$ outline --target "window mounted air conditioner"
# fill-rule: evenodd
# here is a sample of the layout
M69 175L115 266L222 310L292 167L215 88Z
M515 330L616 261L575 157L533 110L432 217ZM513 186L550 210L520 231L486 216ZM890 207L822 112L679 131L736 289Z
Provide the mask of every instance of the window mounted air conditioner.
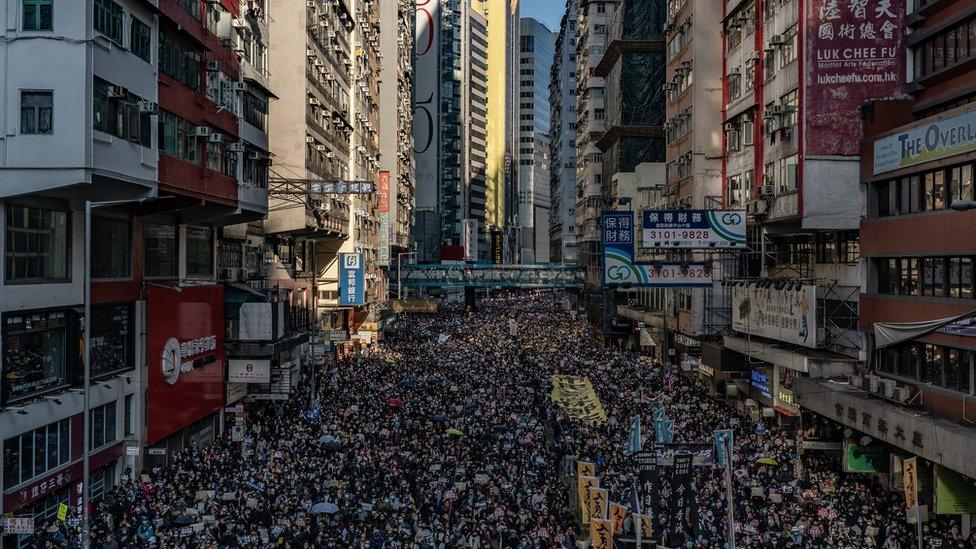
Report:
M193 130L191 135L195 137L207 137L211 135L211 128L208 126L196 126Z
M111 99L124 99L127 97L127 93L124 87L115 85L108 85L107 88L107 97Z
M227 144L226 149L227 152L232 152L239 153L244 151L244 144L240 142L233 142Z
M220 133L213 132L208 135L208 143L224 143L224 135Z
M159 105L153 101L141 100L138 103L139 112L143 114L154 115L159 115Z
M207 61L206 70L209 72L219 72L220 70L220 65L218 61Z

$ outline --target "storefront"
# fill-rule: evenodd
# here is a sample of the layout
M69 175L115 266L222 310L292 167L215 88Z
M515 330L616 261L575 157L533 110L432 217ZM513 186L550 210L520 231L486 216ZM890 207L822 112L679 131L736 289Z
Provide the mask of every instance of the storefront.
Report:
M80 380L83 372L78 343L82 337L81 330L82 315L72 308L4 313L3 318L3 372L0 400L5 405L29 399L45 393L62 389Z
M224 305L223 286L206 285L176 289L153 288L149 291L148 310L147 364L149 372L147 444L153 447L147 453L150 466L165 463L170 455L186 446L200 447L213 441L219 430L219 413L225 397L224 372Z

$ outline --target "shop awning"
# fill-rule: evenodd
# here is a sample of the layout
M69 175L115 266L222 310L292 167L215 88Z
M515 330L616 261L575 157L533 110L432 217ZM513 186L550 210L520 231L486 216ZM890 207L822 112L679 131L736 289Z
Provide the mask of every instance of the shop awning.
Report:
M976 323L976 310L958 316L925 321L902 323L874 323L875 347L881 349L918 338L939 330L946 329L947 333L960 332Z

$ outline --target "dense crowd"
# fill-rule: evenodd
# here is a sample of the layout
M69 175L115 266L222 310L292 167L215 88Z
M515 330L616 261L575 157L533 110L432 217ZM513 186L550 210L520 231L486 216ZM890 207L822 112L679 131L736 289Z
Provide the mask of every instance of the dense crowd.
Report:
M477 313L448 308L433 316L412 316L398 320L381 345L321 369L316 380L303 383L289 401L250 405L245 444L224 440L198 451L184 450L167 466L131 475L95 505L91 520L94 547L353 547L358 549L467 547L502 549L570 548L589 537L578 521L574 461L592 461L612 501L626 502L634 484L635 467L627 450L630 417L640 415L644 441L654 441L652 409L663 408L674 422L674 443L711 443L715 428L734 429L733 478L737 547L915 547L914 526L905 523L903 497L872 476L842 473L837 460L822 452L802 454L797 450L795 430L786 431L709 393L701 384L647 357L593 345L588 326L563 306L559 294L541 293L486 301ZM669 523L670 479L664 472L655 488L656 534L667 547L727 547L727 525L723 469L711 463L693 467L698 516L677 527ZM606 425L589 425L565 414L549 398L554 372L589 377L608 415ZM976 536L963 540L958 525L941 518L925 524L926 547L976 547ZM27 542L38 547L70 545L78 535L56 520L43 525ZM624 538L633 529L628 518Z

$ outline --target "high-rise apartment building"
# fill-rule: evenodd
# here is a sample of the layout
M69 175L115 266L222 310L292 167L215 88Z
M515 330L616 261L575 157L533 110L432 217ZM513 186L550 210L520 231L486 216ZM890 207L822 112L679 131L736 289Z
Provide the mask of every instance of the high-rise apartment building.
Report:
M729 208L745 208L750 218L748 250L742 253L741 274L725 281L730 294L732 334L724 336L725 349L747 355L754 377L769 379L769 392L756 398L788 418L798 411L794 391L797 379L848 373L864 355L863 338L856 328L862 285L858 229L864 210L859 173L862 107L874 99L905 94L905 2L849 3L792 0L784 2L730 2L724 17L724 200ZM874 51L870 60L856 56L839 63L833 56L859 52ZM692 85L690 74L676 79L675 94ZM743 386L739 389L753 397L755 392ZM754 307L756 302L769 303L772 307ZM775 303L792 304L780 310Z
M410 246L410 233L413 211L413 193L415 185L412 141L413 107L413 55L415 12L413 0L380 3L380 32L381 76L379 86L380 130L380 171L379 182L380 216L378 261L381 267L388 267L396 262L396 254L406 252Z
M468 23L465 34L466 52L466 94L464 105L466 109L464 119L466 126L467 157L465 177L466 226L461 229L469 233L461 239L466 244L465 259L487 259L488 250L486 226L487 186L487 149L488 101L487 97L488 75L488 38L486 17L469 7L466 13Z
M378 70L379 44L373 24L380 21L375 3L341 0L326 2L312 0L301 10L284 10L272 21L271 32L276 38L271 49L272 87L280 91L270 117L270 131L276 164L270 184L271 206L264 232L280 240L285 261L293 262L302 257L304 268L314 271L317 307L323 314L323 322L337 328L354 329L366 321L366 306L339 306L339 253L362 253L365 264L366 304L376 301L384 285L378 262L378 197L329 191L314 182L357 181L377 182L379 145Z
M550 261L557 263L576 263L576 258L576 46L577 0L567 0L554 45L553 63L550 72L549 89L550 115L550 175L549 190L551 203L549 224Z
M521 245L520 264L549 263L549 216L551 205L549 190L549 179L550 131L551 127L548 85L550 70L553 62L555 37L550 29L536 19L524 18L520 22L519 119L517 218L516 224L521 232Z

